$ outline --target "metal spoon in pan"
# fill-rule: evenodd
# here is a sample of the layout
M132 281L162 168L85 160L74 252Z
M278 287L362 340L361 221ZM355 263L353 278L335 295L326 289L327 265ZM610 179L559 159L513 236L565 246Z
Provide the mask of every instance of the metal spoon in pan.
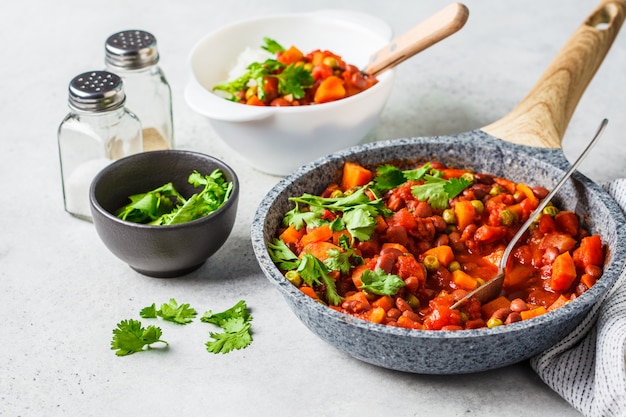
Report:
M466 6L460 3L453 3L390 42L384 47L370 57L367 67L363 71L364 74L371 76L376 76L384 71L394 67L400 63L440 41L455 33L463 27L469 17L469 12Z
M593 138L575 162L571 166L551 192L547 195L517 232L507 246L499 263L498 270L496 276L481 286L470 292L451 306L452 309L457 309L466 302L472 298L476 298L483 304L496 298L500 295L506 274L506 268L509 256L519 240L531 225L541 214L543 210L569 178L590 151L600 137L609 120L604 119Z

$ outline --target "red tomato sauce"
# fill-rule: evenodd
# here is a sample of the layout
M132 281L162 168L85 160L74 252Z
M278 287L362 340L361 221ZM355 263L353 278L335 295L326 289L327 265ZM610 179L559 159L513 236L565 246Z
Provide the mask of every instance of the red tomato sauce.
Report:
M512 252L501 296L483 305L475 298L457 310L450 308L453 303L494 276L506 245L548 192L545 188L518 183L507 179L463 169L452 169L438 162L429 162L429 178L409 179L391 188L377 188L377 179L383 174L354 163L345 163L341 182L330 184L314 203L330 204L321 210L296 199L296 209L285 216L285 227L280 229L274 242L285 245L297 259L291 264L277 262L289 280L310 296L340 312L376 323L413 329L440 330L457 330L499 326L533 318L565 305L592 287L601 276L605 258L605 248L600 236L589 234L575 213L549 205ZM440 184L451 179L463 179L458 194L435 203L438 194L432 191L426 199L417 190L427 182ZM352 206L343 211L335 208L337 199L363 194L378 211L372 211L371 206ZM311 279L311 255L324 266L312 262L327 275ZM373 218L369 227L364 219L368 210ZM356 213L355 207L368 208Z

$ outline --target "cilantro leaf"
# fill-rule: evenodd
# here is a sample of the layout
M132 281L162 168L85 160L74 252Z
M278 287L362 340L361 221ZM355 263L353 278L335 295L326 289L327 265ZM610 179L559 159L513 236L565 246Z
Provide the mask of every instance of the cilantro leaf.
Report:
M277 264L281 269L286 270L292 270L297 268L299 264L299 259L289 248L282 239L274 238L272 242L268 242L269 255L273 262Z
M300 230L307 225L317 225L321 224L323 219L322 214L322 210L310 209L312 210L301 210L296 202L296 206L291 210L286 213L283 219L283 224L286 226L292 226L296 228L296 230Z
M244 348L251 344L252 338L250 331L251 326L250 323L246 323L241 329L235 332L225 332L221 333L211 332L210 337L214 340L209 340L205 345L208 352L217 354L218 353L225 354L233 350L239 350Z
M141 322L131 319L129 320L124 320L117 324L117 328L113 330L113 338L111 342L111 350L116 350L116 356L125 356L151 348L152 344L159 342L167 345L166 341L161 339L162 333L160 327L150 326L143 328Z
M175 190L172 183L168 183L164 185L146 193L129 196L130 203L124 206L117 211L116 215L123 220L139 223L144 223L156 220L164 214L172 210L175 203L184 203L185 199Z
M374 179L374 187L378 190L384 192L388 191L401 185L410 180L415 180L413 181L421 180L424 176L431 168L430 162L427 162L421 167L411 170L401 170L395 166L390 164L381 165L377 169L377 174Z
M353 259L356 264L360 264L364 261L360 256L356 255L355 250L351 248L343 251L336 249L330 249L328 252L328 257L323 261L330 270L336 270L343 274L347 274L353 267L351 262Z
M162 304L160 309L156 311L157 316L161 317L164 320L173 322L182 325L187 324L193 321L197 314L196 309L190 308L190 304L184 304L178 305L175 299L171 298L168 303Z
M213 340L209 340L206 344L207 351L213 353L227 353L236 349L242 349L246 347L252 342L251 327L252 317L247 308L245 300L241 300L232 307L220 313L214 313L209 310L200 318L202 322L214 324L222 328L225 332L221 333L210 332L210 335Z
M305 283L310 286L325 284L326 292L326 297L328 302L333 305L337 305L341 303L342 297L337 293L336 284L333 278L328 275L329 269L323 262L309 253L305 253L302 257L300 264L297 270Z
M278 90L280 95L287 95L291 94L296 99L300 99L304 97L306 93L306 89L313 87L315 81L310 71L304 68L304 66L296 66L293 64L289 64L281 73L275 76L278 80Z
M378 211L370 207L364 205L344 212L343 219L347 229L353 237L362 241L368 241L375 231L376 225L376 221L375 217Z
M151 306L145 307L140 311L140 316L143 318L157 318L157 312L156 305L154 302Z
M412 194L421 201L427 201L433 208L440 209L444 209L448 207L449 199L454 198L468 186L472 183L464 178L452 178L448 180L445 180L437 176L430 175L426 175L424 184L412 187Z
M397 293L399 289L406 285L404 281L399 276L391 274L388 274L383 270L379 268L375 270L377 271L365 270L361 276L361 280L363 284L360 288L367 292L379 295L393 295Z
M285 51L285 48L282 46L276 41L270 38L264 36L263 40L265 44L261 48L273 54L277 54L276 53Z

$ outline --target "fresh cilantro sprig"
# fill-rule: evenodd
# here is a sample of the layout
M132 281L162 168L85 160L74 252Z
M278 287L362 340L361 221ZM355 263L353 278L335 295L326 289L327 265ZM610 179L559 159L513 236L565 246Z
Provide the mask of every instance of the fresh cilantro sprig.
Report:
M194 170L188 177L188 182L197 188L203 187L201 191L186 199L169 183L148 192L129 196L130 203L121 208L117 212L117 216L123 220L154 225L170 225L188 222L205 216L219 209L228 199L232 193L234 186L232 182L225 179L222 170L215 169L210 175L203 175Z
M374 188L382 192L385 192L395 188L411 180L415 181L420 180L432 169L429 161L422 166L418 168L410 170L401 170L395 166L390 164L385 164L377 167L377 173L374 179Z
M111 342L111 349L116 351L116 356L125 356L153 348L150 346L156 343L168 344L166 341L161 339L162 335L161 328L151 325L144 328L140 321L130 319L121 321L113 331L113 338Z
M140 312L140 316L143 318L155 318L160 317L164 320L183 325L187 324L193 321L197 314L195 309L191 308L189 304L178 304L175 299L171 298L168 303L163 303L158 311L154 302L151 306L143 308Z
M308 252L302 255L297 271L305 283L311 287L323 284L326 289L326 298L329 303L333 305L339 305L343 299L337 292L335 280L327 274L331 271L326 264Z
M276 78L278 82L278 92L280 96L292 95L294 99L300 99L305 96L306 90L314 86L315 81L310 71L306 69L301 65L290 64L286 65L274 59L268 59L263 62L255 62L250 64L247 68L247 72L237 79L216 85L212 90L220 90L230 95L229 99L233 101L241 101L239 93L246 90L251 85L257 85L257 97L262 101L266 98L265 81L266 78ZM269 38L264 38L265 45L261 47L271 53L276 54L285 50L282 46L275 41Z
M373 294L382 295L393 295L397 293L399 289L406 285L404 281L398 275L388 274L383 270L379 268L374 271L368 270L370 269L365 270L361 276L362 286L361 284L360 289Z
M449 200L455 197L471 184L470 181L464 178L451 178L447 180L431 175L426 175L424 178L425 182L421 185L412 186L412 194L421 201L427 201L430 206L436 209L446 209L449 204Z
M272 242L268 242L269 254L273 262L277 264L281 270L294 270L298 268L300 260L289 248L282 239L274 238Z
M348 230L353 237L362 241L368 241L374 232L376 225L376 216L387 211L381 198L371 200L366 191L366 187L361 187L351 194L334 198L317 196L306 193L299 197L290 198L295 204L294 208L286 213L282 223L286 226L292 225L299 231L306 225L317 226L324 222L323 215L323 210L328 210L334 213L342 213L341 217L334 220L332 226L333 230ZM301 209L299 204L305 204L309 210Z
M236 349L242 349L246 347L252 342L251 327L252 317L244 300L241 300L232 307L220 313L214 313L209 310L200 319L202 322L214 324L223 329L223 333L210 332L213 339L206 343L206 348L208 352L215 353L227 353Z

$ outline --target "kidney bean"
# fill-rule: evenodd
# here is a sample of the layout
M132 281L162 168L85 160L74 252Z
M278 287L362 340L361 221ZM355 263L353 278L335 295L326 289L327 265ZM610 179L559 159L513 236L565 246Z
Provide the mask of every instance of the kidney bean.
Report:
M434 245L435 247L445 245L445 246L449 245L450 240L448 235L444 234L441 234L435 238Z
M512 299L510 306L510 310L514 312L519 312L528 310L528 306L526 302L522 299L521 298L517 298L513 300Z
M432 221L436 231L439 232L445 231L447 227L447 223L443 220L443 217L439 215L433 215L435 216L431 216Z
M461 239L466 241L472 239L477 229L477 225L473 223L470 223L472 224L467 225L462 232Z
M506 320L507 316L511 313L511 309L509 308L504 307L498 309L492 314L491 318L499 320L503 322Z
M474 173L474 176L477 183L485 184L488 185L492 185L494 182L494 176L490 174L480 173Z
M391 308L387 311L386 315L388 318L396 320L402 315L402 313L399 309L395 308Z
M534 195L539 199L544 199L549 193L549 192L546 188L538 186L534 187L532 187L531 190L532 190Z
M418 201L413 208L413 214L415 217L424 218L430 217L433 215L431 206L427 203L422 201ZM409 205L407 201L407 206Z
M511 312L507 317L504 323L507 324L509 324L521 321L522 319L521 315L517 312Z
M601 267L594 265L587 265L584 270L586 274L588 274L592 276L597 279L601 277L603 272Z
M375 269L381 269L388 274L392 272L396 262L398 256L393 253L386 253L380 255L377 259L375 266Z
M400 297L397 297L395 301L396 302L396 306L400 311L404 313L404 311L413 311L412 307L411 307L407 301Z
M404 316L416 322L420 322L421 320L420 316L412 311L408 310L406 310L402 312L402 316Z

